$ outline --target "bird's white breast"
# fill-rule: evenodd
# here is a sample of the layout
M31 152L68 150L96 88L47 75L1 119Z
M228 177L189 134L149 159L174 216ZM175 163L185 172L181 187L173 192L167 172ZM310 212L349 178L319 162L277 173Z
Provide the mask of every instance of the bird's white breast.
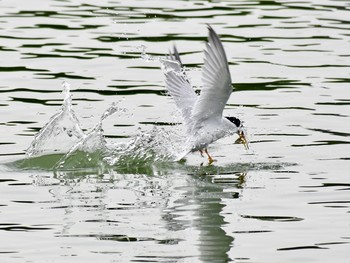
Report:
M202 122L201 125L194 126L192 130L191 135L189 139L189 143L191 146L191 151L196 151L201 150L205 148L210 144L221 138L233 133L236 129L235 125L230 122L225 118L219 119L208 119Z

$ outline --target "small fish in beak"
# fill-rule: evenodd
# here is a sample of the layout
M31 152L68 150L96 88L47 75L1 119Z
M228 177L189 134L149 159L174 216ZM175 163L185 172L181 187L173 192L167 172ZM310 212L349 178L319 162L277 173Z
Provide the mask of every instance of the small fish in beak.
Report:
M236 133L240 136L239 137L235 142L237 144L243 144L246 150L250 149L249 148L248 142L246 138L246 133L242 128Z

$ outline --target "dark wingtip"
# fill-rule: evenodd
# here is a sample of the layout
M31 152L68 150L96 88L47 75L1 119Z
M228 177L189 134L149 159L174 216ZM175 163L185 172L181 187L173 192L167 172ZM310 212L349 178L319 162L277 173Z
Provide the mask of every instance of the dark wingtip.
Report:
M213 37L213 36L218 38L217 34L216 33L212 27L210 26L212 25L207 24L207 28L209 32L209 36L212 37Z
M222 43L219 36L218 35L212 27L208 24L207 23L207 27L209 31L208 42L214 46L218 49L219 49L222 54L223 54L223 58L226 62L226 64L228 64L226 54Z
M209 37L213 38L214 39L215 39L220 42L220 38L219 37L213 28L208 24L207 23L207 27L209 32Z
M174 54L177 53L178 53L178 51L176 45L177 44L173 44L173 50Z
M181 66L183 66L179 53L175 44L173 46L173 55L175 59L179 62Z

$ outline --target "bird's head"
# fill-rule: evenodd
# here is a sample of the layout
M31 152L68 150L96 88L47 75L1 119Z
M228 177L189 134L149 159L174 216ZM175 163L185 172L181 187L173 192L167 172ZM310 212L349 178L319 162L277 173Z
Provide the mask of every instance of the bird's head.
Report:
M245 148L246 149L248 150L249 148L246 134L246 130L242 123L238 118L234 117L226 117L227 119L237 127L237 129L236 133L237 133L239 137L235 142L236 143L243 144Z

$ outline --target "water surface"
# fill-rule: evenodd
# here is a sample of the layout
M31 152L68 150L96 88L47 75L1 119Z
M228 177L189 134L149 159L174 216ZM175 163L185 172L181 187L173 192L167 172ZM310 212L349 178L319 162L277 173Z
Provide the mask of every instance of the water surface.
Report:
M32 2L21 0L2 0L0 24L0 93L0 127L2 136L0 142L0 254L1 262L268 262L348 262L350 235L349 130L350 96L349 89L349 1L161 1L107 1L101 2L82 0ZM226 50L235 89L225 110L225 115L243 118L251 141L249 151L233 143L236 138L228 137L210 146L210 153L218 160L210 167L199 154L193 154L181 163L130 160L110 167L102 167L92 160L89 165L76 157L70 169L52 169L62 155L48 155L27 163L25 153L35 135L61 108L63 102L62 81L70 82L74 111L85 134L92 131L107 108L114 103L124 109L103 120L103 134L110 143L128 143L141 134L153 134L155 128L164 133L172 132L178 119L175 106L165 92L163 75L159 61L147 58L164 56L175 42L194 86L200 90L204 42L207 36L207 22L220 34Z

